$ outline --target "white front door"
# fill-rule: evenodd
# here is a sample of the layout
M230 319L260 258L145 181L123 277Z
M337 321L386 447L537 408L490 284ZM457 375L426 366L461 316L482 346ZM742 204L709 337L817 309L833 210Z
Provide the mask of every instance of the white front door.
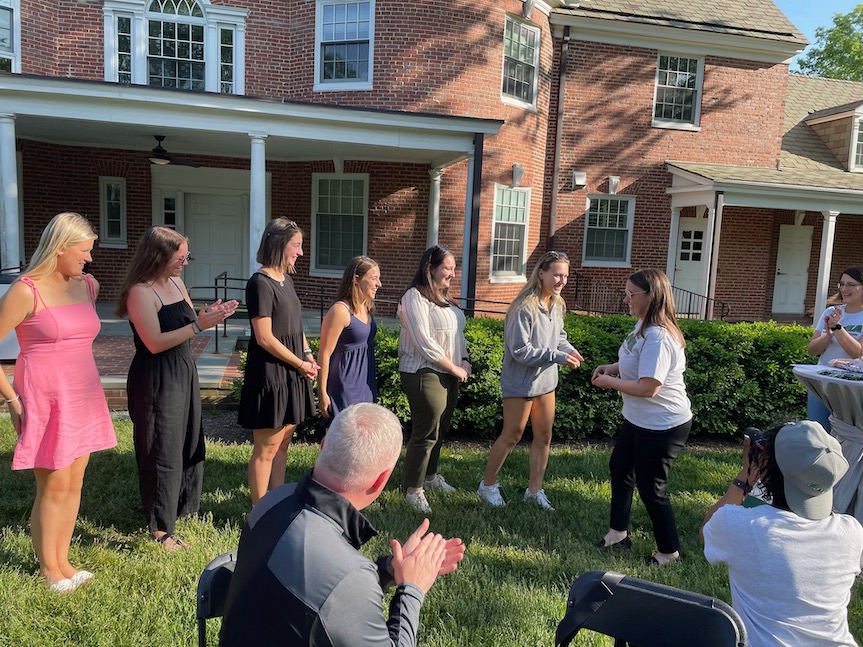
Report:
M215 277L226 271L228 277L241 280L229 281L228 286L245 286L247 264L244 255L247 248L248 214L244 212L244 201L242 196L187 194L185 202L185 227L189 239L190 261L185 271L184 280L193 298L211 301L214 294L213 287ZM235 289L228 292L228 298L243 300L244 291ZM221 289L217 297L224 298Z
M704 307L704 299L697 295L703 295L704 287L704 279L708 254L705 245L705 235L707 224L707 218L696 218L680 217L680 221L674 272L672 283L675 289L675 303L678 314L699 314Z
M778 248L772 312L778 314L803 314L808 280L808 271L812 241L813 227L802 225L781 225Z

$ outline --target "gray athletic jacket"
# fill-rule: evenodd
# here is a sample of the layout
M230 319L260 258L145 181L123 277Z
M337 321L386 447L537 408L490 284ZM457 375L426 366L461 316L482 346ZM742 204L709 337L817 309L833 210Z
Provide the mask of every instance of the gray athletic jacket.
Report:
M504 355L501 376L502 397L533 397L551 392L556 389L558 382L558 365L565 364L567 355L575 349L568 341L563 325L563 314L557 307L550 313L541 303L538 312L522 304L508 314L504 334Z

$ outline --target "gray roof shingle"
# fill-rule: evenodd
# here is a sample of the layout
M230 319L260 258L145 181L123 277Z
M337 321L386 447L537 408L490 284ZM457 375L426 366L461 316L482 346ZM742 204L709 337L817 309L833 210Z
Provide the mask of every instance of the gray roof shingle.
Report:
M771 0L581 0L576 7L554 9L555 13L566 15L664 25L678 28L734 34L804 45L808 44L806 37L801 33Z

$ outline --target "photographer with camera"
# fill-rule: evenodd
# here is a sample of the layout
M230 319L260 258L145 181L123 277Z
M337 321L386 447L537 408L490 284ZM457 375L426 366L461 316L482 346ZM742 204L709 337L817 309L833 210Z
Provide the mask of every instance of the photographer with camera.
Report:
M848 627L847 608L855 578L860 571L863 552L863 528L854 517L832 512L833 488L849 467L838 442L816 422L805 420L762 432L757 430L744 442L743 466L723 497L709 509L701 530L706 560L712 564L724 563L728 566L733 606L746 626L750 646L857 646ZM748 508L747 494L759 482L766 504Z

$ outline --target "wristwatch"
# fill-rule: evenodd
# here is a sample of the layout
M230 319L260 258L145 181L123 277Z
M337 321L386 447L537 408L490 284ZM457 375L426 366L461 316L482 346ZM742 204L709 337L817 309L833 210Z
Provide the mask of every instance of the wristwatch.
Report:
M747 482L741 480L737 478L732 480L732 484L743 491L744 495L748 494L752 490L752 486Z
M841 323L837 323L836 325L831 327L830 330L833 331L837 331L842 329L843 327Z

